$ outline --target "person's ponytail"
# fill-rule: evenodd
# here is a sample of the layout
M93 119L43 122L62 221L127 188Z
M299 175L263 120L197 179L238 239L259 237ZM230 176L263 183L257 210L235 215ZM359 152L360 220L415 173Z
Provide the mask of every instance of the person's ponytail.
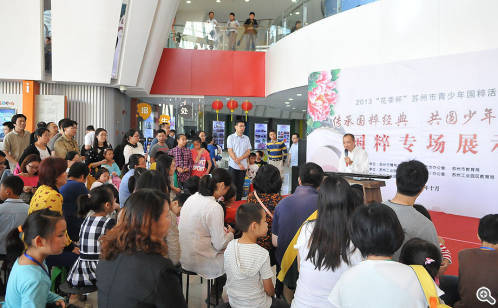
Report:
M99 212L103 211L105 203L110 202L108 203L113 204L114 200L114 196L110 190L102 185L91 190L89 194L85 194L81 195L77 198L78 212L78 216L83 218L87 216L90 211Z
M12 261L21 256L25 249L29 247L37 236L44 238L48 238L55 230L56 223L63 218L60 213L47 209L43 209L32 213L27 217L23 225L16 228L10 231L7 236L6 241L7 260Z
M213 196L213 195L217 188L217 183L223 182L226 187L231 186L231 177L227 170L221 168L217 168L210 174L204 175L199 182L199 193L205 196Z

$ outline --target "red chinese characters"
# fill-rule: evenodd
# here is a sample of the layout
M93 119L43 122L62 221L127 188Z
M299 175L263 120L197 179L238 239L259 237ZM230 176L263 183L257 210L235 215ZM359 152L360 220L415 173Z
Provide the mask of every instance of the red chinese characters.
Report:
M386 149L391 146L390 145L389 140L389 136L384 134L385 135L376 135L375 138L375 143L374 147L378 153L379 149L380 149L384 152L386 152Z
M403 148L410 152L413 152L412 147L414 146L414 142L416 142L416 140L415 136L411 136L408 134L405 135L405 136L401 138L401 140L403 143Z
M445 144L446 142L442 140L444 136L445 135L436 135L430 134L429 137L429 145L425 148L430 149L432 149L433 153L434 152L444 153L445 148Z
M461 153L465 154L469 152L473 154L477 154L478 151L476 149L478 145L477 142L477 134L466 135L464 134L459 134L459 146L457 152L457 153L461 151Z

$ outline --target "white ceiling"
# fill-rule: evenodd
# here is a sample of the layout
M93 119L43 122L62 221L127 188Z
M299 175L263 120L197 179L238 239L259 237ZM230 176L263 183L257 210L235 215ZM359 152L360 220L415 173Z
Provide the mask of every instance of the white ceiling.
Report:
M220 112L223 113L230 113L226 107L226 103L231 97L239 102L239 107L234 114L244 114L240 107L243 101L247 100L253 103L253 109L248 115L255 116L273 118L281 118L304 119L306 114L307 98L307 87L304 86L275 93L265 98L259 97L235 97L213 96L169 96L155 95L139 98L140 100L154 104L178 104L185 101L195 104L204 104L207 111L212 111L211 104L214 100L219 99L223 101L224 107Z

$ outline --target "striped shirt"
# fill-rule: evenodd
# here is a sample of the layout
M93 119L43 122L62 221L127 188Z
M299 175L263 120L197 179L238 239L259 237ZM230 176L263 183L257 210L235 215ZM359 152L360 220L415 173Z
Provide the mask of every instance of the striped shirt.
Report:
M274 142L272 141L267 143L266 148L267 146L267 154L269 159L272 160L281 160L286 158L287 154L287 149L285 143L282 141L278 141Z

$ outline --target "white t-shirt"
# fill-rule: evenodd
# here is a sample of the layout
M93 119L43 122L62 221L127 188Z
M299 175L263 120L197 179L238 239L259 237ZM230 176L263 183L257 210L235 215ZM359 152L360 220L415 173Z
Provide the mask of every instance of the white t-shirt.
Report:
M43 160L46 158L50 157L50 155L47 149L48 148L43 149L39 148L35 145L40 154L40 159Z
M247 177L251 180L253 180L256 175L257 172L259 168L260 167L256 164L251 164L253 165L249 165L247 171Z
M343 274L333 289L329 297L329 301L337 308L361 307L378 308L428 308L428 304L421 286L415 273L411 267L394 261L382 260L365 260L343 273ZM439 297L444 293L436 286Z
M92 146L95 136L95 131L91 131L91 132L86 133L84 137L84 145Z
M263 280L273 278L273 274L270 264L270 259L268 251L257 244L240 244L236 238L229 243L224 253L224 265L227 277L227 290L230 306L234 308L270 308L272 301L271 297L265 293L263 285Z
M333 271L329 269L322 268L321 270L315 269L315 265L311 261L306 259L309 252L309 242L315 225L314 221L303 224L300 234L294 247L299 251L299 277L294 297L291 307L333 307L327 299L334 286L339 279L343 272L362 261L362 257L360 251L350 244L350 249L353 251L350 255L351 266L342 261L340 266Z
M362 148L356 145L353 151L348 151L348 156L351 160L353 162L352 165L346 166L345 159L345 151L343 151L339 160L339 164L338 171L341 172L368 174L369 172L369 166L368 155L366 151Z

